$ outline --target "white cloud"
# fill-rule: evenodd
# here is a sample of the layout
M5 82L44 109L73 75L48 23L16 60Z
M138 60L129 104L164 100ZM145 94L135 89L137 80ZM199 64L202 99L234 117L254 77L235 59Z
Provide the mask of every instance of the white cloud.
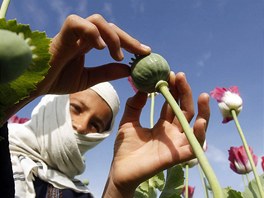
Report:
M78 3L76 3L77 7L77 12L84 17L88 17L87 14L88 16L87 12L89 8L88 5L88 1L78 1Z
M143 1L141 0L130 0L131 6L134 12L134 14L143 14L145 10L145 5Z
M106 16L107 16L109 21L114 22L115 22L115 18L113 12L113 7L112 3L107 2L109 3L104 3L103 6L103 11L105 15Z
M213 145L209 145L208 148L207 152L206 150L206 155L208 158L208 160L219 164L220 163L225 164L225 166L228 162L229 163L227 154L226 154L221 150Z
M211 52L209 51L207 52L206 52L203 54L202 55L198 61L197 60L197 64L201 67L204 67L206 63L210 58L211 56Z
M65 19L70 13L70 7L66 5L70 4L66 1L62 0L57 0L55 1L50 1L49 5L50 5L52 9L57 13L55 14L58 14L57 20L58 24L62 24L65 20Z
M33 20L33 24L30 24L33 26L37 28L38 29L45 29L47 21L48 21L48 17L45 10L43 10L43 8L39 6L38 2L34 1L35 0L31 0L24 4L25 8L23 8L23 12L24 11L26 10L27 16L35 16L30 18ZM21 8L21 7L17 9L20 10ZM21 14L22 14L24 15L25 14L21 12ZM36 26L41 26L41 28Z
M211 51L209 51L204 53L203 53L197 61L198 68L198 72L196 74L198 77L202 75L203 70L207 62L211 57L212 54Z
M228 4L229 0L216 0L212 1L215 3L215 7L216 5L218 9L221 10ZM205 6L207 5L207 1L203 0L194 0L192 6L194 8L202 8L200 7Z

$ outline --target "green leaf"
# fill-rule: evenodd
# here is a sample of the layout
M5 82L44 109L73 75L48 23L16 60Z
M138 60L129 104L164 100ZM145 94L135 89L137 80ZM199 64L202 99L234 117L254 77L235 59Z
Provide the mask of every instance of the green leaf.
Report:
M224 189L223 188L224 196L224 197L229 198L243 198L241 192L236 191L232 189L229 187Z
M28 25L22 24L18 24L16 20L10 20L6 21L4 18L0 20L0 29L8 30L19 34L23 33L25 39L29 40L30 46L34 46L33 53L33 60L32 62L23 74L16 79L8 83L4 83L0 84L0 119L2 119L6 110L10 107L17 103L21 100L29 96L29 93L36 89L36 85L42 80L43 80L49 69L50 68L49 63L51 56L49 52L49 46L51 39L46 36L45 32L33 31L33 33Z
M149 185L149 180L146 181L140 184L136 190L134 196L134 198L155 198L157 197L157 193L154 187Z
M181 166L179 165L177 165L167 170L167 174L166 181L164 188L160 196L160 198L180 198L182 193L182 190L184 186L184 172Z
M254 179L252 180L251 180L243 193L243 197L248 198L258 198L260 197L258 187L255 179ZM264 174L263 174L259 176L262 187L264 188Z
M165 173L161 172L156 175L148 180L144 182L139 185L135 192L134 198L156 198L157 196L157 189L162 190L164 186L164 180L165 182L164 174Z
M149 183L151 183L149 184L155 188L159 189L161 192L164 187L165 183L164 173L162 172L159 173L150 179Z

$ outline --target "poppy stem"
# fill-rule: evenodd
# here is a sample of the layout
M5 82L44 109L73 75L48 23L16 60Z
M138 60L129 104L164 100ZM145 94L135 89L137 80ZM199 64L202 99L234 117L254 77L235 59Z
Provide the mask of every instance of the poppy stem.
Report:
M214 196L214 198L222 198L223 196L223 192L221 187L215 174L204 153L204 151L195 136L193 132L193 130L190 126L189 123L184 115L182 111L170 92L168 88L168 83L162 80L157 83L156 88L164 97L168 103L171 107L180 123L187 138L194 152L194 153L198 160L205 174L212 189Z
M256 167L255 165L251 154L245 137L238 120L237 115L235 110L231 110L231 113L233 117L235 123L240 136L244 146L244 148L248 157L253 173L255 177L256 182L258 187L259 192L261 196L259 197L264 197L264 194L262 186L257 172Z
M242 175L242 179L244 184L244 188L246 188L249 181L248 182L248 177L247 179L247 183L246 185L245 177L246 176Z
M188 190L189 186L188 188L189 184L188 185L189 181L189 166L187 163L185 166L185 196L183 197L188 198L189 197L188 192L189 192Z
M199 164L198 163L198 168L200 175L200 177L202 184L205 194L205 197L208 198L209 197L208 192L208 187L206 185L205 181L206 179L202 170Z
M150 116L150 127L153 128L154 124L154 113L155 99L155 93L154 92L150 94L151 101Z
M10 0L3 0L2 3L0 10L0 19L3 18L5 18L6 17L6 13L10 3Z

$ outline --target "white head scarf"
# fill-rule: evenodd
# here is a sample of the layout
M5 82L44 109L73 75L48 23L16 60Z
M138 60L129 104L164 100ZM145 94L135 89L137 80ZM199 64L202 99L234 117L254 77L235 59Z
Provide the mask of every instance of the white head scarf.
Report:
M110 128L102 133L96 133L80 134L76 132L75 133L76 141L77 141L80 152L83 154L88 150L92 148L101 142L107 137L110 135L113 129L115 118L119 110L120 105L120 101L116 91L110 83L106 82L102 83L100 83L90 88L94 91L107 103L110 108L112 112L112 119L111 123Z
M104 82L91 87L97 94L105 100L112 110L113 116L110 129L101 134L97 133L82 135L76 133L72 126L69 105L69 95L47 95L43 97L39 103L34 109L31 116L31 120L23 124L8 124L9 134L10 150L15 181L16 193L23 192L17 195L21 197L34 197L34 189L32 180L33 174L50 183L57 188L69 188L79 192L88 192L86 187L73 182L73 178L77 175L81 174L85 169L85 163L83 158L83 154L109 136L113 128L114 120L119 108L119 99L116 92L110 83ZM25 180L21 180L23 176Z

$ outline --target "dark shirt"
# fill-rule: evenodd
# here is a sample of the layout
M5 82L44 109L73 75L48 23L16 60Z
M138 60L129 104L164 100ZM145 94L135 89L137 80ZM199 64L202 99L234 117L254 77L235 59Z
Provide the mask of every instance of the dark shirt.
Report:
M34 185L36 196L38 198L93 198L92 194L88 193L78 193L70 189L59 189L54 187L50 184L36 177L35 178Z
M13 174L11 161L9 149L8 132L7 123L5 123L0 129L0 196L2 197L9 198L13 198L15 193Z

